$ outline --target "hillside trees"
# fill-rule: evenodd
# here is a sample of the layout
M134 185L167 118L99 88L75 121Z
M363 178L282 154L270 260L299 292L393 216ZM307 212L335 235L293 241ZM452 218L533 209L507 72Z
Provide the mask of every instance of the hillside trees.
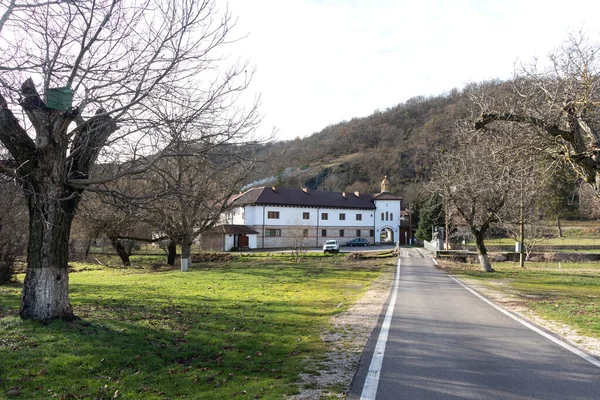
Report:
M71 224L84 190L111 190L106 185L114 179L146 171L164 156L175 156L174 142L163 134L165 122L153 111L157 104L172 104L197 111L196 118L206 121L204 129L196 132L196 140L202 141L203 135L218 131L244 132L252 129L256 114L255 106L245 111L238 110L235 100L248 86L251 76L245 65L235 65L222 73L223 53L232 23L231 17L226 11L221 13L213 0L157 0L137 1L100 0L92 2L61 1L41 3L36 7L7 9L2 20L0 84L0 142L10 155L0 162L0 172L11 177L22 187L29 211L28 263L20 311L21 318L48 321L55 318L73 319L73 311L68 299L68 246ZM75 107L50 104L49 88L66 87L73 90ZM193 102L181 102L180 98L193 98ZM104 167L95 167L99 159Z
M382 111L377 110L373 114L363 118L356 118L325 127L319 132L305 138L284 142L277 142L264 146L259 150L272 162L257 166L252 179L259 181L266 177L275 176L277 171L283 170L287 172L281 181L282 186L297 187L318 175L326 168L330 169L329 180L336 180L335 190L359 190L369 192L378 190L381 177L386 174L394 180L393 185L395 191L408 184L418 182L422 184L430 178L432 164L431 153L440 146L445 146L456 119L466 117L468 98L462 91L454 90L447 94L431 97L416 97Z

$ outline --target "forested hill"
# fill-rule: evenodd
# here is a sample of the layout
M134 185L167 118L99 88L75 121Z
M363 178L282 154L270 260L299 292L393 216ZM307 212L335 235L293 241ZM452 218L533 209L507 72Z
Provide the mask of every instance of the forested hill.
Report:
M457 118L464 116L467 102L465 93L454 90L448 94L432 97L416 97L383 111L378 111L367 117L354 119L326 127L319 132L305 138L268 144L259 149L260 158L268 161L258 166L251 186L273 185L283 187L298 187L305 185L314 190L377 192L384 175L388 175L394 193L402 195L415 190L415 185L427 180L436 150L444 143Z

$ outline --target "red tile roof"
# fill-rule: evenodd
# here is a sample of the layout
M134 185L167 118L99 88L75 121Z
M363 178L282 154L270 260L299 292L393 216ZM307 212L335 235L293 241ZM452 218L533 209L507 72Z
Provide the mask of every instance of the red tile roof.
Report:
M383 192L378 194L373 195L373 199L376 200L402 200L402 198L391 194L392 193L387 192Z
M221 225L215 226L207 231L208 233L229 234L258 234L258 232L251 228L244 225L236 225L228 224L226 225Z
M249 189L249 190L231 198L230 201L233 206L252 205L265 205L319 207L359 209L375 209L374 199L383 200L401 200L401 198L385 192L375 196L368 194L359 194L339 192L316 191L299 189L263 187Z

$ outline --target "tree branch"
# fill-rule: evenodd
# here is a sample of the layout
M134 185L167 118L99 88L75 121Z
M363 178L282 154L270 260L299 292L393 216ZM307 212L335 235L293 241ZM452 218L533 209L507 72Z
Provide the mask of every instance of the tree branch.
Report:
M475 123L475 129L481 130L491 123L498 121L504 121L528 124L542 129L552 136L555 137L559 137L571 143L574 139L572 133L561 129L556 125L547 124L545 121L538 118L525 115L521 115L507 112L508 113L483 113L479 119Z
M9 108L6 101L0 93L0 140L14 158L17 164L24 164L32 159L36 151L35 145L32 139L28 136L26 131L22 128L17 119Z

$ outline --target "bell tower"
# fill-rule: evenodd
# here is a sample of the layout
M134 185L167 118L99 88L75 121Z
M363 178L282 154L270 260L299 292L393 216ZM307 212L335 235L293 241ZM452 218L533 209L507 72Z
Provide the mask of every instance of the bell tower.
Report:
M391 191L390 190L390 184L387 178L387 174L385 177L384 175L384 179L381 183L381 191L382 193Z

